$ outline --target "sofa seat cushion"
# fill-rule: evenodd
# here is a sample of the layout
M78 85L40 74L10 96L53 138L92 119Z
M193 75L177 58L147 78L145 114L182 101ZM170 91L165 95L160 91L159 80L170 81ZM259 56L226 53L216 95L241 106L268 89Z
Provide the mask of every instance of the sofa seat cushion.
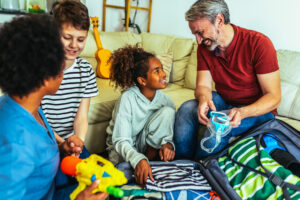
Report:
M189 89L185 88L181 87L183 88L181 88L174 90L166 90L168 91L162 90L162 91L168 95L173 101L176 107L177 110L183 102L193 99L194 99L194 90Z

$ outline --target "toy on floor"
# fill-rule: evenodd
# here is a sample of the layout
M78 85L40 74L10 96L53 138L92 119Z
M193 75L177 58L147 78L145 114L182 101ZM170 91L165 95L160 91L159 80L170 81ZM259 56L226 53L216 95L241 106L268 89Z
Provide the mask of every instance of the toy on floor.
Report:
M71 193L70 198L72 200L76 198L78 194L94 181L99 178L100 183L93 193L100 192L105 192L119 198L123 197L124 193L120 188L114 186L122 185L127 183L127 180L123 172L114 167L114 165L109 161L95 154L93 154L86 159L82 159L72 156L68 156L63 159L61 163L61 169L65 174L75 176L79 184L77 188Z
M210 133L210 136L206 137L201 140L201 148L207 152L210 153L218 146L221 140L221 137L223 137L227 135L230 132L231 128L228 116L225 113L221 112L217 112L213 111L209 113L211 117L208 123L207 127ZM206 141L211 141L212 138L215 138L215 145L212 147L206 147L205 144Z

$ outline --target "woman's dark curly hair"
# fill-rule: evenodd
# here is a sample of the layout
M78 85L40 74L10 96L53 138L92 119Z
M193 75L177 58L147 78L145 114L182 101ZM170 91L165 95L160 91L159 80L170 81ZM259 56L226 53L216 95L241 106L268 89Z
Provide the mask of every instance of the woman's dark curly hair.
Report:
M63 47L60 39L59 28L57 24L51 16L44 14L33 15L26 15L14 18L11 22L5 23L0 29L0 87L4 93L14 96L24 97L43 85L44 81L51 77L55 77L60 74L63 69L64 53Z
M124 89L128 88L135 85L139 85L137 79L139 77L147 78L147 74L149 67L149 58L156 56L151 53L147 52L143 49L136 46L131 46L127 46L119 49L113 52L112 57L111 80L117 84L114 86Z
M76 28L77 29L89 31L90 22L88 10L86 6L79 1L73 0L65 0L60 3L56 5L53 11L53 15L56 21L61 25L65 24L69 24Z

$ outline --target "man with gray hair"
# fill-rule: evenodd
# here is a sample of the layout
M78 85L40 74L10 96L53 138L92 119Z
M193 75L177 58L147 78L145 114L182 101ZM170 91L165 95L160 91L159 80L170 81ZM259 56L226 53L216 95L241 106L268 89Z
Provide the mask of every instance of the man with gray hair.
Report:
M174 137L176 150L176 158L200 159L208 155L216 153L226 146L231 137L240 135L251 128L273 118L280 103L281 99L280 79L278 63L275 49L270 39L261 33L243 28L230 23L230 16L228 6L224 0L197 0L186 13L186 19L192 32L195 36L198 44L197 55L197 80L195 92L195 99L185 102L178 110L176 116ZM228 115L232 129L229 134L221 139L220 143L212 152L206 151L197 143L198 130L200 124L207 125L209 121L209 115L211 111L224 111ZM216 144L216 139L212 137L206 142L206 146L212 147ZM212 84L213 80L215 84L216 92L212 91ZM203 138L209 136L209 131L206 131Z

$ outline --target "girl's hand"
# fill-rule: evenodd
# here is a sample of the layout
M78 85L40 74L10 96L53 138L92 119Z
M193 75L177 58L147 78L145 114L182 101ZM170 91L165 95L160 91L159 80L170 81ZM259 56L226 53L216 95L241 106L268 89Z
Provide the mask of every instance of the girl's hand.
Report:
M136 182L141 185L145 185L146 182L148 177L154 182L154 178L153 177L151 168L147 160L143 159L137 165L134 171L135 179Z
M167 161L173 160L175 156L174 148L173 147L171 143L167 143L163 145L162 146L159 152L160 159L166 162Z

